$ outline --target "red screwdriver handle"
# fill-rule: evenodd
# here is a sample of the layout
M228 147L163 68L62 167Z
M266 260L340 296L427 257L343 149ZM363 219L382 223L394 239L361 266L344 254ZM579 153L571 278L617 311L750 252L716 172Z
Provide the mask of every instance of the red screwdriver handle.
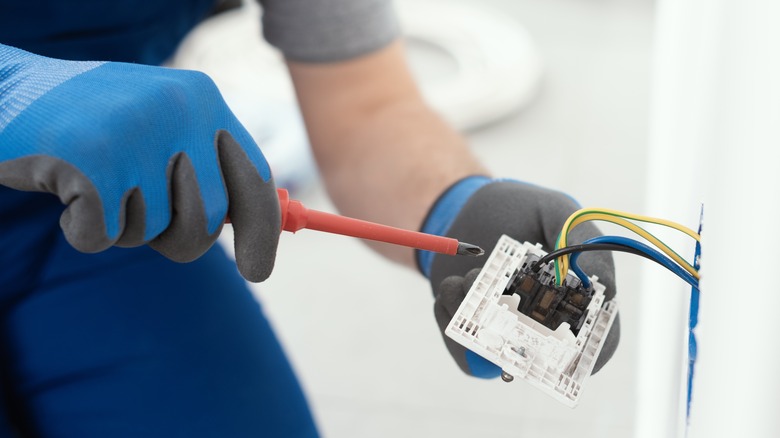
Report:
M280 205L282 220L282 230L295 233L295 232L307 227L308 217L309 210L299 201L290 199L288 191L280 187L277 191Z

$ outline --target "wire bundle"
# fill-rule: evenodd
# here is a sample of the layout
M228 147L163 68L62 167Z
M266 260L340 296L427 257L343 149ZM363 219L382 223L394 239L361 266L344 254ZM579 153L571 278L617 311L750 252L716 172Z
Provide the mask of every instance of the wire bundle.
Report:
M537 262L536 269L554 260L556 285L562 285L570 268L580 279L585 287L590 287L590 280L577 264L577 260L582 252L604 250L626 252L645 257L660 264L697 289L699 276L697 269L666 244L651 233L632 221L662 225L682 232L699 242L700 234L680 224L667 220L606 209L581 209L572 214L565 223L555 245L555 250ZM659 251L637 240L616 236L602 236L590 239L578 245L567 246L567 237L571 230L579 224L595 220L599 220L619 225L636 233L660 250Z

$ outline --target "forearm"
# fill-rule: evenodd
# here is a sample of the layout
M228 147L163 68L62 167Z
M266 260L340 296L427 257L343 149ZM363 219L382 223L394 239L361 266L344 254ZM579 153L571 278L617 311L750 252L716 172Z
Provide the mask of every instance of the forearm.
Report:
M419 102L398 102L379 112L372 118L364 121L354 131L344 136L341 145L350 151L339 156L338 160L331 157L320 160L323 177L330 194L340 211L347 215L411 230L419 229L426 214L437 197L451 184L464 176L487 173L469 153L463 141L431 111ZM373 245L375 249L394 260L413 266L413 253L409 249L384 245Z
M397 43L372 55L343 63L323 65L289 63L314 152L329 193L340 211L347 215L409 229L418 229L433 202L452 183L465 176L488 173L470 153L463 139L424 104L403 60L402 47ZM413 252L409 249L384 245L374 245L376 249L393 260L413 266ZM333 86L333 82L349 84L348 91Z

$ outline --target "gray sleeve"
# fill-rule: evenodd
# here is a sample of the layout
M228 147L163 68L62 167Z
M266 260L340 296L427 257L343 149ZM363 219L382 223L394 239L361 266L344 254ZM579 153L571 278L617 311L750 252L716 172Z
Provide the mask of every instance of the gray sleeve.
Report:
M288 59L307 62L325 62L343 60L369 53L387 45L399 35L399 27L390 0L259 0L263 8L263 32L267 41L282 51Z

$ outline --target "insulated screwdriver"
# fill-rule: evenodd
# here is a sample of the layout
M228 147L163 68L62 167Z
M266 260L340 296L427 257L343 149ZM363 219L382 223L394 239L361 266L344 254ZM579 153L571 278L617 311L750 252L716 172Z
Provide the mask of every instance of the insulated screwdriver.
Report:
M457 255L480 256L484 254L484 250L476 245L460 242L456 239L397 228L329 213L308 209L299 201L290 199L287 189L277 189L282 215L282 229L293 233L304 228L314 230L383 242L451 255Z
M305 208L301 201L290 199L287 189L277 188L282 217L282 230L295 233L303 228L405 246L423 250L452 255L464 255L476 257L484 254L484 250L478 246L462 242L452 238L412 231Z

